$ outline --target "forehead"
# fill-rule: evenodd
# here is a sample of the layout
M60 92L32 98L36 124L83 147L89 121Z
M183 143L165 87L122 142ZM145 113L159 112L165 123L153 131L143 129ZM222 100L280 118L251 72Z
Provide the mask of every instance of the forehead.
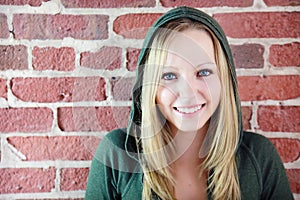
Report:
M168 54L166 62L166 65L170 64L170 65L178 59L186 61L195 66L204 63L209 63L214 62L214 49L212 40L209 34L203 30L189 29L184 31L175 33L172 39L168 48Z

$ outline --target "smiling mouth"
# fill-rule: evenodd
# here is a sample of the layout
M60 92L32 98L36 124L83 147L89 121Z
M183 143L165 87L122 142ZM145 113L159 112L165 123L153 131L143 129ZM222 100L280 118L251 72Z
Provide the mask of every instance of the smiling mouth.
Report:
M174 109L180 113L187 114L195 113L196 112L200 110L205 104L203 104L193 107L174 107Z

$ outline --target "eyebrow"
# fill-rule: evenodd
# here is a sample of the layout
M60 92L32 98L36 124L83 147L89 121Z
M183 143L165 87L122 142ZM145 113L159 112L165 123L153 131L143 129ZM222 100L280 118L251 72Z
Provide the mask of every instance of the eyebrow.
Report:
M211 65L216 66L217 66L217 64L213 62L205 62L207 63L202 63L194 66L194 69L198 69L208 65L211 66ZM177 70L181 68L179 67L178 67L170 65L171 66L164 66L163 69L164 70L172 69Z
M170 66L164 66L163 69L178 69L180 67Z
M196 68L209 65L215 65L216 67L217 64L213 62L205 62L207 63L202 63L195 66Z

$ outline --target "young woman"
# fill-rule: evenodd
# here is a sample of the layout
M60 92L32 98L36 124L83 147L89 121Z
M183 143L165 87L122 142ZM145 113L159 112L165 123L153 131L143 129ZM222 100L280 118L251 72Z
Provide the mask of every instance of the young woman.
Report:
M91 166L86 193L86 199L126 199L130 200L145 199L161 199L165 200L182 199L192 200L205 199L293 199L283 165L274 147L267 139L260 135L243 131L241 110L237 87L237 82L234 65L228 42L221 28L213 18L196 9L185 7L179 7L170 11L158 19L148 33L138 60L137 76L133 91L133 102L128 129L118 129L107 134L101 142Z

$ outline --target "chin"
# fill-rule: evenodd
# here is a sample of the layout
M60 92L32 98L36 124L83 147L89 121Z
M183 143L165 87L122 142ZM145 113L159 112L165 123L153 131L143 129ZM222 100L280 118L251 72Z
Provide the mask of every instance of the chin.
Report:
M196 126L195 126L194 122L193 124L184 123L184 125L180 125L176 126L176 129L181 132L194 132L203 131L207 131L208 127L208 124L210 124L206 122L205 124L201 123Z

